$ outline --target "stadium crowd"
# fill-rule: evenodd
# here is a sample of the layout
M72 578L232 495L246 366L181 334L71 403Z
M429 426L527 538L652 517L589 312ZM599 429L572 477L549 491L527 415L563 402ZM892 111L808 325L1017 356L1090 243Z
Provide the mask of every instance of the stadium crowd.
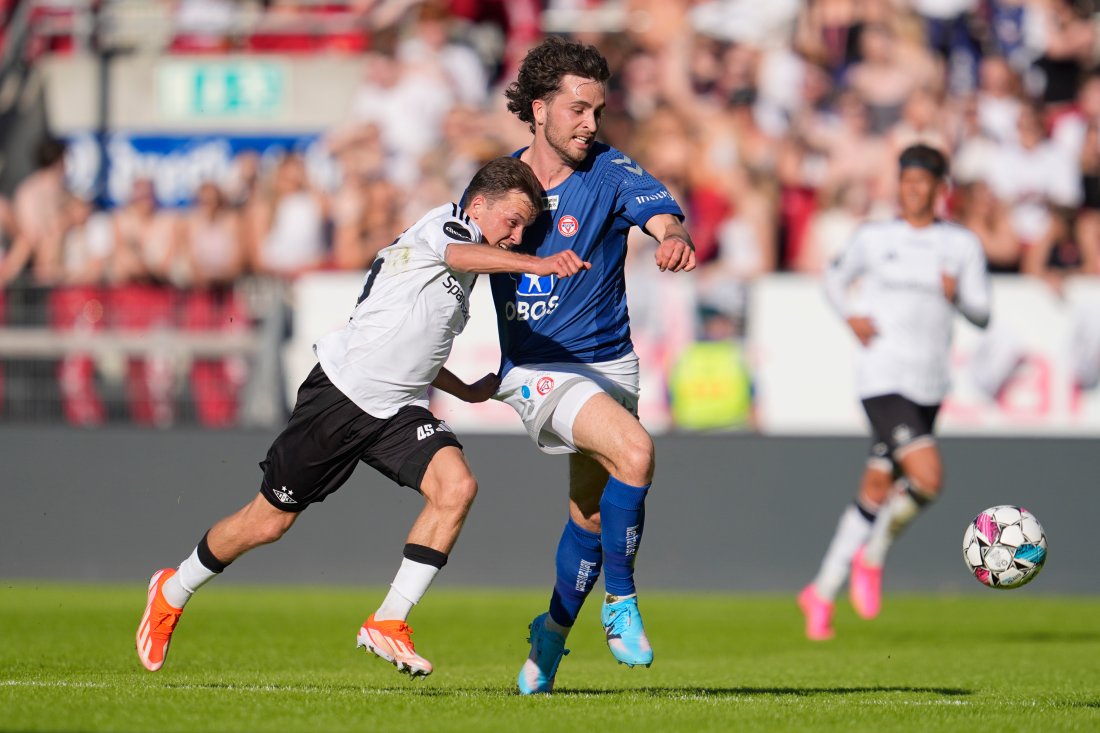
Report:
M48 322L57 329L147 329L162 325L194 330L247 327L250 318L235 286L250 277L286 280L316 269L360 270L425 209L458 196L478 166L525 143L529 133L506 112L502 92L527 48L549 29L600 47L613 69L600 137L624 150L669 187L686 212L698 255L699 338L735 338L742 334L749 285L756 276L775 271L818 273L843 247L860 221L893 213L897 152L918 141L949 154L952 189L943 211L980 237L992 271L1038 277L1057 289L1065 275L1100 273L1100 16L1093 0L711 0L662 0L511 2L468 0L237 3L230 0L180 0L163 5L176 21L169 52L337 53L362 55L364 74L344 120L336 121L324 140L342 175L334 186L312 180L303 159L292 152L273 164L247 152L239 155L226 179L204 181L186 209L161 208L151 180L135 180L129 202L109 212L66 190L63 144L47 141L40 150L39 168L0 204L0 286L45 288ZM191 373L199 420L208 425L232 424L243 371L233 360L197 361ZM98 424L106 415L94 392L94 364L86 357L65 359L59 372L66 418L76 424ZM127 368L131 419L143 424L164 424L173 418L157 392L156 366L135 357ZM264 34L241 35L238 15L257 11L270 21ZM560 29L542 27L548 18L567 19ZM652 245L637 236L640 252Z

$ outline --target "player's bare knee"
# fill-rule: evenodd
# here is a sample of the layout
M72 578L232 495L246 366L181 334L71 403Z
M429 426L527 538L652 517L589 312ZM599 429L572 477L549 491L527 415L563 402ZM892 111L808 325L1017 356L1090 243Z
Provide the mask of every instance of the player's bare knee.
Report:
M252 529L253 538L257 545L269 544L279 540L287 531L293 523L295 518L291 513L283 512L277 515L269 515L255 522Z
M470 473L463 476L452 478L442 483L429 494L425 494L425 497L436 509L450 513L464 514L468 511L475 499L478 491L478 484L476 478Z
M639 429L625 439L623 448L616 462L621 474L620 479L635 485L643 485L651 482L654 469L654 459L655 455L653 441L646 431Z

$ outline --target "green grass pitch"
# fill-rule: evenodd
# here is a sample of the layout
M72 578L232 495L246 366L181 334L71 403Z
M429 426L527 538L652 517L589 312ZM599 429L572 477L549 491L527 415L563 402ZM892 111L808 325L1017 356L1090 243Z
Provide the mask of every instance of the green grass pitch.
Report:
M651 670L618 667L603 644L596 603L590 603L577 623L552 697L521 698L513 692L515 675L527 652L526 625L546 601L546 592L433 590L412 616L418 649L436 665L435 675L415 683L354 645L358 625L381 598L381 590L244 586L218 582L194 598L178 628L167 665L155 675L143 671L134 651L134 633L144 602L143 586L66 585L0 581L0 730L209 731L591 731L889 731L1100 731L1100 598L1051 598L1024 591L962 596L887 595L882 616L872 623L859 620L844 601L837 606L837 639L822 644L804 641L793 597L650 592L642 597L642 608L657 657Z

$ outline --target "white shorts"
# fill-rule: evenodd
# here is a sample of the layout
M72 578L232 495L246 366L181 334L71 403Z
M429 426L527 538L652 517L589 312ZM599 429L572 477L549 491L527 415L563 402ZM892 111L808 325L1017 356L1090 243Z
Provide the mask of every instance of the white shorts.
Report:
M637 356L633 352L619 359L591 364L579 363L551 363L513 367L504 378L494 398L504 402L515 409L530 437L543 453L554 454L579 452L573 441L573 423L584 404L597 393L606 393L636 416L639 402L639 369Z

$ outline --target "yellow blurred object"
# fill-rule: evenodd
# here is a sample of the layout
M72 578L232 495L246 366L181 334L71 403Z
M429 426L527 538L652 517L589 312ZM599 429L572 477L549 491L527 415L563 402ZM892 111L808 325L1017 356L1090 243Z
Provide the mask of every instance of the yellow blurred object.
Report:
M744 361L740 347L734 342L724 341L698 341L684 351L671 373L669 383L672 416L678 428L686 430L703 430L736 427L746 424L749 418L751 405L751 378Z

